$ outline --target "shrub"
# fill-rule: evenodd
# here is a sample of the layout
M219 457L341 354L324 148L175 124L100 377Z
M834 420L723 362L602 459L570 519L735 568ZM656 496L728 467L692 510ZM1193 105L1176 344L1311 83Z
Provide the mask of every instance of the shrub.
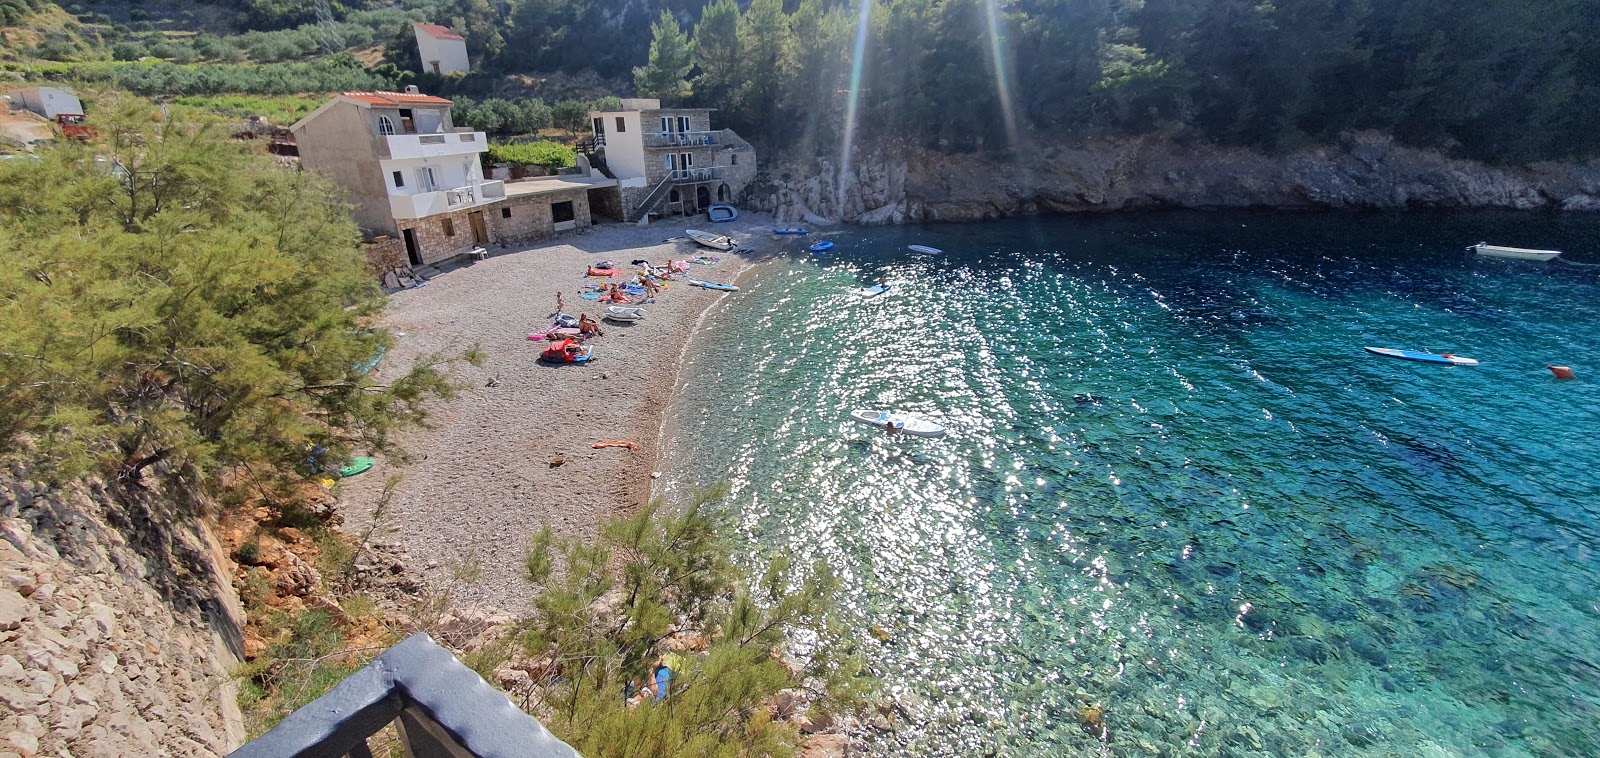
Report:
M553 170L576 165L576 155L573 148L553 141L537 141L528 143L497 145L491 145L488 150L488 157L491 163L505 163L542 166Z

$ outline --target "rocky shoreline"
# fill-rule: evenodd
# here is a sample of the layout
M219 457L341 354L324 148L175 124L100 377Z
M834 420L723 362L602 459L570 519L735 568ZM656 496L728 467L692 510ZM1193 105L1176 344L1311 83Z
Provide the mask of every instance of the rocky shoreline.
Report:
M745 192L745 206L773 214L780 222L845 223L868 225L984 221L1016 216L1150 209L1236 209L1251 208L1368 210L1433 209L1600 210L1600 162L1497 166L1449 157L1437 151L1402 146L1379 132L1347 133L1334 144L1272 155L1240 148L1187 144L1165 136L1060 144L1040 143L999 158L975 154L945 155L914 145L890 143L856 148L847 167L838 158L780 159L766 166Z

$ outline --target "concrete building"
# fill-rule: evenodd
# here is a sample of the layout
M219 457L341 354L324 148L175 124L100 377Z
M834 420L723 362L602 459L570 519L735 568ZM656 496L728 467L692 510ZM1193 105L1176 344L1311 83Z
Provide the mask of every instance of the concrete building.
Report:
M432 264L488 246L515 244L546 238L563 231L585 228L592 223L591 192L614 191L616 180L582 173L514 183L484 179L480 156L488 149L485 134L452 126L449 100L418 93L413 87L407 92L349 92L338 95L292 126L303 168L320 172L348 191L356 221L369 236L390 239L397 258L395 266ZM595 203L604 207L607 199L600 197Z
M733 202L756 174L755 149L730 129L711 129L711 108L662 108L658 99L623 99L621 111L590 112L594 155L619 182L620 204L625 220L636 221L651 215L690 215L702 212L707 205Z
M441 75L470 72L471 68L464 37L441 25L426 23L417 23L413 25L418 47L422 73Z
M9 94L15 104L40 115L53 122L61 114L84 114L83 104L72 89L57 87L30 87L12 90Z

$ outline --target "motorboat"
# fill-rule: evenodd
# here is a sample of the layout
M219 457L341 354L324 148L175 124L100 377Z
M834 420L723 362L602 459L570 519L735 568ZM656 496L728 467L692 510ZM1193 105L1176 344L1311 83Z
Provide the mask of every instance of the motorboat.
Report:
M1529 249L1491 245L1481 242L1468 248L1480 255L1519 260L1544 262L1561 255L1561 251L1553 250Z
M727 236L698 230L688 229L684 233L698 244L711 248L721 250L731 250L736 244L732 238Z
M612 321L623 322L636 322L644 320L646 316L643 308L620 306L607 306L601 318Z
M708 219L712 222L722 223L734 221L738 216L737 209L730 205L722 204L708 206L706 210Z

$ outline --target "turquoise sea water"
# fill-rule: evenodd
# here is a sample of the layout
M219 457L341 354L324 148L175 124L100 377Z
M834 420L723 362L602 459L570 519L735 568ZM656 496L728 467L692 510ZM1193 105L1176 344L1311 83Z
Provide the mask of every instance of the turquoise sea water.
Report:
M865 738L883 755L1600 755L1600 268L1477 260L1461 251L1475 241L1568 249L1575 260L1600 263L1600 219L1499 214L1407 215L1158 214L836 233L833 253L809 255L798 242L716 310L686 369L687 386L669 416L667 493L729 479L724 512L748 561L777 551L832 564L847 578L846 609L900 713ZM950 426L945 440L890 438L844 418L856 407L903 409ZM1449 351L1481 359L1478 368L1429 366L1363 354L1364 345ZM895 290L873 301L851 293L886 273ZM1570 364L1580 379L1559 383L1543 367ZM906 251L908 242L945 248L942 257ZM895 635L882 644L866 632L874 624Z

